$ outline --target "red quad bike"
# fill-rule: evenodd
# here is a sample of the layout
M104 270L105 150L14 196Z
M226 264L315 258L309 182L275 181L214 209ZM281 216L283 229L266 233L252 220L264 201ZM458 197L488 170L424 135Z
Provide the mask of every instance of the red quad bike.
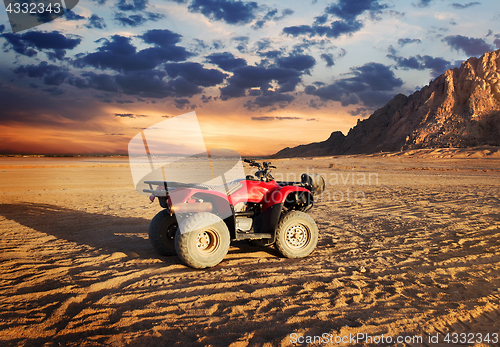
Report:
M325 188L324 178L317 174L309 175L301 174L301 182L276 182L271 174L272 167L270 162L259 163L245 158L245 162L258 169L254 176L249 175L244 179L236 180L220 186L214 186L163 181L144 181L151 188L143 191L152 194L152 201L156 196L163 209L152 220L149 227L149 238L154 248L162 255L178 255L182 262L194 268L212 267L221 262L228 252L230 241L237 240L251 240L251 243L262 246L275 245L276 249L286 258L302 258L312 253L318 243L318 229L315 222L306 212L313 207L314 195L322 193Z

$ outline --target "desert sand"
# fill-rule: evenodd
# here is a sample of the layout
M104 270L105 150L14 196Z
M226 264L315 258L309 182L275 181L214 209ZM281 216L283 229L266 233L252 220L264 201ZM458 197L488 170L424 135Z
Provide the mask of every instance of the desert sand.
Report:
M461 344L443 341L465 332L468 346L499 345L500 319L500 152L490 147L473 150L428 150L391 154L274 160L276 178L315 172L323 174L327 180L327 189L310 212L319 226L320 238L315 252L305 259L284 259L272 248L258 248L243 242L233 243L224 261L212 269L195 270L182 265L177 257L157 256L147 238L148 223L162 207L135 192L126 158L0 158L0 346L277 346L306 345L307 338L324 337L309 345L344 345L452 346ZM406 337L406 342L381 343L382 333L385 338ZM353 342L344 338L353 335L373 338ZM439 336L439 343L431 343L428 336Z

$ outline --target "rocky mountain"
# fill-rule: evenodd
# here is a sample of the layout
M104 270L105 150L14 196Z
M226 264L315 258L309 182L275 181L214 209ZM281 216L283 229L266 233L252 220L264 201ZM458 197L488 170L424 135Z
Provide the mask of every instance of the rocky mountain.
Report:
M459 67L449 70L434 80L427 86L409 96L398 94L387 104L373 113L370 117L362 121L352 128L346 136L339 132L334 132L327 141L280 150L273 156L277 158L303 156L323 156L327 155L368 153L426 148L468 147L484 145L500 146L500 50L486 53L480 58L471 57Z

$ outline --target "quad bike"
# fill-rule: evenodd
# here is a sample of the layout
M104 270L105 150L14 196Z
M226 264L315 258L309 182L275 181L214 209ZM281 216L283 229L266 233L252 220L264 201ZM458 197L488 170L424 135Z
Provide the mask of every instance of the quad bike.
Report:
M259 163L253 160L245 160L245 162L258 169L254 176L250 175L243 179L233 181L220 186L213 186L202 184L192 184L164 181L144 181L150 188L143 191L152 194L150 200L158 199L162 209L152 220L149 227L149 238L154 248L162 255L178 255L182 262L194 268L204 268L214 266L221 262L228 252L230 241L237 240L249 240L254 244L264 246L274 245L283 256L290 258L298 258L305 257L312 253L318 243L318 229L313 219L305 212L313 207L314 195L322 193L325 187L324 179L319 175L302 174L300 182L276 182L270 172L273 167L270 162Z

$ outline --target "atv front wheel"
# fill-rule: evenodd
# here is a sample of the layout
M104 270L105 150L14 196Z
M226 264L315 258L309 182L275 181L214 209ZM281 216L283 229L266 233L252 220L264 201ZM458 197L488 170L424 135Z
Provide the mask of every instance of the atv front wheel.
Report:
M175 215L171 214L168 210L165 209L156 214L154 218L151 221L149 227L149 239L152 245L157 252L162 255L171 256L176 255L174 238L178 228L178 223Z
M318 229L313 219L306 213L299 211L291 211L282 217L278 225L276 232L276 239L275 246L282 255L288 258L300 258L305 257L312 253L316 246L318 241Z
M226 225L222 219L213 213L203 212L191 216L184 220L181 224L175 238L175 247L178 255L183 263L194 268L201 268L212 267L220 263L226 255L228 251L230 242L230 234Z

